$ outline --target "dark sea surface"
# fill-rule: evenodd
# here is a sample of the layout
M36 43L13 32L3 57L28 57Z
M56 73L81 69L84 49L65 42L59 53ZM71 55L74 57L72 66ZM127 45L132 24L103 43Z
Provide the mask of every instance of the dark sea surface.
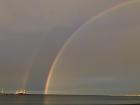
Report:
M140 97L129 96L128 98L128 96L124 97L116 96L84 96L76 95L78 96L68 95L0 95L0 105L125 105L127 104L132 105L136 105L134 104L140 105Z

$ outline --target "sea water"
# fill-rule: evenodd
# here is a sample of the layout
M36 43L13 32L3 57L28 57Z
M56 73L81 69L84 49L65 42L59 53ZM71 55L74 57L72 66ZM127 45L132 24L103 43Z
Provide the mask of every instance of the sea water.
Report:
M135 97L129 96L125 97L117 96L84 96L76 95L78 96L70 95L0 95L0 105L117 105L126 104L124 105L128 104L131 105L135 104L140 105L140 97Z

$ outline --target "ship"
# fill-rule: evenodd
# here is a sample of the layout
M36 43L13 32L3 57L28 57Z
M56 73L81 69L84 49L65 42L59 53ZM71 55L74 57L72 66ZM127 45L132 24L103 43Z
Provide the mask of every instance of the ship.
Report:
M27 91L23 89L21 90L17 90L15 94L18 95L27 95Z

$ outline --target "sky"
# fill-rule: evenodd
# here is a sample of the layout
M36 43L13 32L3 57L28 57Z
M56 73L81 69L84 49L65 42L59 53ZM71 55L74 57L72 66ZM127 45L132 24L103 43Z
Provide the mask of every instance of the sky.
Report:
M140 57L139 52L140 54L140 35L139 37L140 29L140 24L139 20L140 16L139 12L140 6L140 1L134 2L127 2L107 10L107 11L103 12L89 20L89 21L80 27L69 39L63 46L54 64L49 82L48 89L45 93L70 94L87 94L94 95L92 94L100 95L104 94L117 95L136 94L140 93L139 89L140 87L140 79L139 75L140 71L139 72L140 67L139 65Z
M28 90L37 92L42 93L44 92L45 86L49 72L57 55L65 43L75 31L85 23L101 12L120 4L130 0L0 0L0 88L4 88L6 92L7 91L14 91L18 89L24 88ZM95 74L92 72L101 73L103 72L99 70L99 72L91 70L93 66L89 71L81 70L81 64L84 63L84 68L88 64L79 59L73 64L73 58L77 56L76 51L83 51L86 47L90 53L90 47L84 43L88 40L87 36L82 37L85 41L78 41L74 40L72 46L72 50L68 45L67 51L70 53L64 53L63 55L68 57L62 57L64 62L66 62L65 65L60 65L61 70L56 66L55 68L60 70L54 70L60 73L53 77L65 76L69 72L77 73L77 69L67 69L64 71L67 62L72 67L76 67L73 65L77 65L79 74L81 84L86 83L88 84L83 86L88 86L88 88L94 87L89 84L97 85L94 83L101 79L109 80L110 82L110 78L99 78L98 75L93 78L90 78L93 76L87 76L90 74ZM110 23L110 27L109 25L108 28L104 28L103 32L109 28L112 30L111 25L112 21L119 19L123 15L117 13L121 12L115 12L115 14L118 18L113 17L103 18L103 20L100 19L96 22L102 25L102 21L106 24ZM51 89L57 93L61 93L61 90L57 90L58 84L63 86L61 89L65 88L67 80L60 83L61 79L60 78L52 82L52 84L57 84ZM75 80L73 84L69 84L71 87L64 93L69 93L69 91L75 90L83 85L76 86L74 85L80 82ZM94 54L84 55L80 52L77 52L80 58L84 56L92 61ZM91 29L93 24L90 25L82 31L84 33L87 28ZM92 30L88 30L90 31L89 37L94 38L90 35L94 32ZM128 21L133 19L138 20L138 18L133 17L128 19ZM115 76L113 71L108 74L113 76ZM133 11L139 10L138 5ZM78 47L74 42L76 42L81 45ZM127 16L133 16L132 12L130 11L131 14ZM68 51L74 51L73 54ZM92 79L98 80L92 82ZM83 79L82 73L85 74ZM69 81L69 78L64 78ZM132 24L137 23L139 25L137 21ZM131 22L128 22L130 26ZM116 25L115 29L119 25ZM139 32L139 29L135 30ZM105 35L108 35L107 31ZM77 33L81 35L81 32ZM118 23L115 21L114 24ZM137 13L133 15L138 15ZM121 79L117 81L118 83ZM104 83L100 86L104 85ZM130 12L126 10L129 13ZM131 31L134 32L134 30ZM94 48L91 49L94 50ZM50 85L51 88L51 82ZM114 87L111 88L114 89Z

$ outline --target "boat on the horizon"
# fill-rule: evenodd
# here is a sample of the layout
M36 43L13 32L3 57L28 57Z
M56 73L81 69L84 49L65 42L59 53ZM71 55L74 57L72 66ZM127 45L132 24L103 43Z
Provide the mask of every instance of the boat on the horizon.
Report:
M26 90L22 89L24 90L17 90L15 94L18 95L27 95L28 94Z

